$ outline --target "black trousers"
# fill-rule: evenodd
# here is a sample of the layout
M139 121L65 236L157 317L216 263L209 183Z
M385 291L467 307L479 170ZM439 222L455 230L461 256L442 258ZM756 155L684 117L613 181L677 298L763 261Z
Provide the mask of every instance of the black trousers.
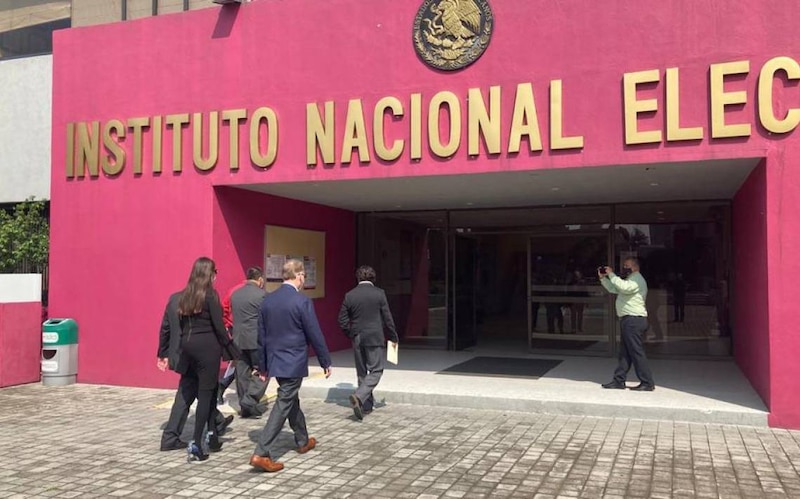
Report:
M555 333L555 324L557 323L559 333L564 333L564 318L560 303L546 303L545 306L546 312L548 333Z
M256 455L274 458L274 444L287 419L294 434L295 443L298 447L305 446L308 442L309 438L304 415L300 407L299 392L302 382L302 378L276 378L279 385L277 397L264 428L259 436L255 450Z
M374 406L374 400L373 391L377 386L382 376L384 369L385 347L381 346L360 346L357 337L353 341L354 358L358 385L354 395L361 401L363 409L370 412Z
M648 327L648 321L647 317L634 316L625 316L620 319L621 337L622 343L620 347L618 358L618 366L614 374L614 380L618 383L623 384L632 365L634 368L637 376L642 384L647 385L654 386L653 377L645 353L643 343L643 339Z
M252 375L252 366L258 366L258 351L254 349L242 349L242 359L238 360L235 365L236 389L242 416L254 415L257 416L264 414L267 408L266 402L261 402L267 388L267 382L261 381L260 377Z
M172 407L168 421L163 431L161 441L161 446L169 446L178 442L185 426L188 416L190 407L194 402L198 395L198 381L196 376L188 376L182 375L180 379L179 384ZM220 412L215 409L212 417L216 427L223 423L224 418Z
M674 318L675 322L683 322L685 317L685 303L683 299L676 299L674 303Z

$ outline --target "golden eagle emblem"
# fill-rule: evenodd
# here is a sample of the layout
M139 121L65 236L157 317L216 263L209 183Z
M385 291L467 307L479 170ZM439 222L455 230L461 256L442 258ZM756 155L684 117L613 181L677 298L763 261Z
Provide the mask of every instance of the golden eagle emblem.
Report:
M494 20L491 10L486 0L425 0L419 9L413 26L413 40L417 54L429 65L440 70L456 70L467 66L479 58L487 48L492 33Z

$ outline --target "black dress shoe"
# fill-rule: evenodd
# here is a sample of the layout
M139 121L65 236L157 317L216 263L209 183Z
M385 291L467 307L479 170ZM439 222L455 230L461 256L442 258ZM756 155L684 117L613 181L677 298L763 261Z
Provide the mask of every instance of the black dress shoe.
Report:
M652 385L642 384L644 383L640 384L630 388L630 390L635 391L654 391L656 386Z
M161 451L184 450L187 448L188 444L189 443L177 440L170 443L162 443L160 449Z
M215 438L209 438L208 443L208 448L210 452L220 452L222 449L223 445L221 441L215 436Z
M216 426L216 435L223 436L227 430L228 427L234 419L234 415L230 415L224 418L223 422Z
M242 409L240 412L240 417L244 419L260 419L262 416L262 414L252 412L246 409Z
M349 396L349 400L352 406L355 417L359 420L363 420L363 416L364 416L361 402L354 394Z
M615 381L613 381L608 383L600 385L605 389L625 389L626 387L624 383L619 383Z

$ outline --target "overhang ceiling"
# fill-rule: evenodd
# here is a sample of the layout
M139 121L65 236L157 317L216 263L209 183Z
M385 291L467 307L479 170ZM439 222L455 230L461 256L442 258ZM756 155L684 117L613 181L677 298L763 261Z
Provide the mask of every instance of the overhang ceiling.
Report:
M70 18L71 4L70 0L0 0L0 33L24 28L35 25L47 23L58 20Z
M277 183L240 186L247 189L293 199L360 212L487 208L533 206L566 205L722 199L732 198L760 159L742 159L676 163L486 173L467 175L420 176L412 177L338 181Z

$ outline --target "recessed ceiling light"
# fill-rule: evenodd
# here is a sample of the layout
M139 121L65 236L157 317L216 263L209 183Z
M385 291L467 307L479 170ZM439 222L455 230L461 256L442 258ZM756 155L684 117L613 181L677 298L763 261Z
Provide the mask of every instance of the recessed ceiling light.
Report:
M663 210L659 210L658 212L657 210L657 214L661 215L665 213L664 212Z
M553 187L552 186L551 191L558 191L561 189L558 187Z
M468 202L467 201L466 206L471 206L475 203L471 202Z
M650 186L657 186L660 184L656 182L652 182L651 181Z
M395 205L395 208L400 208L403 206L401 205L397 204L399 205Z

